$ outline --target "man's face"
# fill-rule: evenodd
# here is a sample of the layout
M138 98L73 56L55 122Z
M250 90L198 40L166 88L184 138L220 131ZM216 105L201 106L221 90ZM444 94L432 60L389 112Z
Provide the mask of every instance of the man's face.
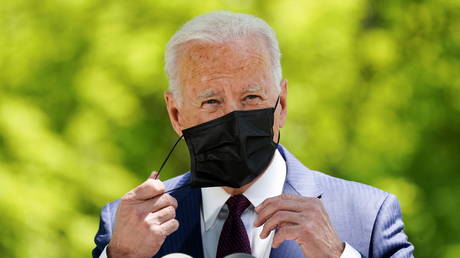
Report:
M274 126L275 140L277 139L279 129L284 123L286 115L286 97L287 85L286 81L275 82L270 67L270 58L263 41L257 37L244 37L235 41L223 44L214 44L199 42L190 42L183 46L180 51L177 63L181 87L182 99L180 104L175 100L171 93L166 93L165 98L168 108L168 112L175 131L180 135L182 130L222 116L236 110L247 110L274 107L278 95L280 95L280 102L275 113L275 122ZM280 83L282 90L280 94L275 87L275 83Z

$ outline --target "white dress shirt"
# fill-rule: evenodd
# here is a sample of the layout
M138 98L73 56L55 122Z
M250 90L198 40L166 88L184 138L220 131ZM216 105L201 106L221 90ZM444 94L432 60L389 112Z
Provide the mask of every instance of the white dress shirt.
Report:
M286 164L280 153L276 151L271 163L267 169L254 184L242 194L250 201L251 205L242 213L241 218L248 234L252 253L253 256L262 258L269 257L274 231L265 239L261 239L259 236L262 231L263 226L256 228L253 225L257 215L254 209L266 199L272 197L280 195L282 192L286 176ZM210 187L208 188L202 188L202 207L201 211L203 248L206 258L211 257L215 257L216 255L220 234L228 214L228 208L225 202L231 197L228 193L224 191L222 187Z
M286 165L285 161L277 149L274 157L266 170L254 184L242 194L250 201L251 205L242 213L241 218L247 232L250 243L252 255L258 258L269 258L274 232L273 230L266 239L261 239L259 236L262 231L263 225L257 228L252 225L255 220L257 215L254 209L266 199L272 197L281 195L286 177ZM210 187L206 188L202 188L202 203L200 215L201 219L201 229L204 258L215 258L217 251L219 237L228 214L228 208L226 202L230 196L222 187ZM345 249L340 258L357 258L362 256L355 249L346 243ZM106 258L106 247L100 257Z
M266 199L272 197L281 195L286 177L286 165L285 161L277 149L274 157L268 168L254 184L242 194L250 201L251 205L242 213L241 218L246 229L250 243L252 255L258 258L268 258L270 254L274 234L273 230L266 239L261 239L259 236L262 231L263 225L257 228L252 225L255 220L257 215L254 209ZM210 187L202 189L201 229L204 255L205 258L215 258L217 251L218 243L221 231L228 215L228 208L225 203L231 196L220 187ZM350 258L361 257L359 253L352 247L346 243L345 249L340 258Z

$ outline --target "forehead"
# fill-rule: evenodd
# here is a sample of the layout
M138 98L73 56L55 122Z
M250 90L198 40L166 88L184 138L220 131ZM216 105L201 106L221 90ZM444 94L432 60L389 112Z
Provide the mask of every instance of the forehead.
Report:
M262 85L258 84L248 84L247 86L243 87L240 88L241 93L250 93L265 92L266 90ZM212 88L203 88L205 89L200 89L198 92L198 98L206 99L207 98L212 97L216 95L216 91Z
M177 62L180 82L183 87L196 87L205 88L211 84L216 83L224 84L227 83L237 84L244 87L254 89L255 85L261 86L262 82L270 79L270 59L265 42L259 37L243 37L229 42L221 43L210 43L197 41L185 43L180 50ZM240 84L245 83L249 85Z

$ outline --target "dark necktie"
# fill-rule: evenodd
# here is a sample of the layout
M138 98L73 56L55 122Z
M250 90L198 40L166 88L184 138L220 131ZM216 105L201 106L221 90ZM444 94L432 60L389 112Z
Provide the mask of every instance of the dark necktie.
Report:
M228 216L224 224L219 240L216 257L221 258L234 253L244 253L251 254L251 249L249 239L244 225L241 219L241 215L243 212L250 204L249 200L245 196L241 195L236 195L229 198L226 202L228 206L229 212Z

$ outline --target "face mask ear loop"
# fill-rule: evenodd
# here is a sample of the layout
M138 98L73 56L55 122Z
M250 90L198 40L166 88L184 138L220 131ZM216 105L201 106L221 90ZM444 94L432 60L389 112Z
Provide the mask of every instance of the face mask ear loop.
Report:
M181 135L177 141L175 143L164 160L159 169L157 173L157 177L154 179L158 179L160 175L160 173L168 160L170 157L173 151L179 142L183 137L183 135Z
M276 102L275 106L274 107L273 114L275 112L280 99L280 96L278 96Z
M169 159L172 153L177 145L183 137L183 135L181 135L177 141L175 143L164 160L159 169L157 173L157 177L154 179L158 179L161 172L166 163ZM165 193L169 193L175 191L189 186L189 184L185 184L185 185L179 187L166 191L165 192Z
M276 102L273 113L274 113L276 109L280 99L280 95L279 95ZM279 145L280 137L281 137L280 130L278 132L278 137L276 145L278 146Z

